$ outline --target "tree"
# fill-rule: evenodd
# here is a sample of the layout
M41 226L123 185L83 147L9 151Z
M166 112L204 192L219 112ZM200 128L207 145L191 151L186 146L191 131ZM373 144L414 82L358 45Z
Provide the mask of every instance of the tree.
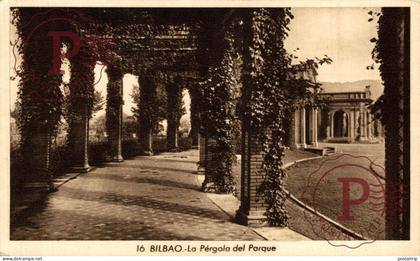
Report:
M101 92L96 90L95 89L94 94L93 104L92 113L93 115L98 112L102 110L104 106L105 102L105 100Z
M165 88L163 84L158 84L156 92L157 94L156 101L158 120L158 124L154 128L154 133L158 133L163 129L163 125L159 123L167 118L167 93ZM132 87L131 93L130 95L135 105L131 109L131 110L135 119L139 120L140 111L139 107L140 103L140 96L141 88L136 83ZM186 113L184 104L183 100L179 109L180 110L179 115L179 119Z

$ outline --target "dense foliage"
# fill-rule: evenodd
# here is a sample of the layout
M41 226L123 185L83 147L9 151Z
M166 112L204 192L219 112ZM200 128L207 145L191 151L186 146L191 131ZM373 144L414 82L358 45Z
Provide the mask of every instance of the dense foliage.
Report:
M380 96L376 102L371 107L371 111L375 118L379 119L383 125L385 125L390 122L395 122L395 119L391 119L395 114L395 110L399 100L398 88L394 86L400 86L402 82L399 76L400 72L397 68L401 68L400 59L401 53L397 51L391 52L388 50L399 50L401 45L399 37L401 32L400 25L395 22L401 21L403 13L394 8L384 8L379 12L368 11L371 18L369 18L369 22L376 21L378 22L378 38L372 38L370 42L375 42L375 46L372 52L372 57L375 62L379 64L379 69L384 87L384 94ZM367 67L367 69L373 69L374 65Z
M286 113L291 105L286 97L285 86L291 61L284 48L283 42L287 34L287 26L292 16L289 9L255 9L250 12L245 22L245 31L246 29L244 64L245 68L244 81L244 93L245 97L244 112L244 123L250 131L251 137L256 137L262 145L263 160L261 174L264 178L258 190L267 205L266 216L269 223L275 226L287 226L288 215L284 205L286 198L284 178L286 174L282 167L282 159L284 155L283 139L285 134L285 119L291 115Z
M232 173L232 166L236 159L233 143L234 134L235 108L236 106L234 92L238 85L238 79L235 78L234 71L234 65L235 59L238 55L238 51L235 47L235 41L231 26L229 26L224 33L224 37L220 39L221 53L221 59L209 67L207 72L208 78L199 83L202 91L202 98L201 103L203 107L201 117L207 138L214 142L208 149L212 155L211 164L206 170L206 178L211 177L211 179L206 179L203 185L204 190L209 185L214 185L214 187L207 189L222 193L233 193L235 190L235 182Z

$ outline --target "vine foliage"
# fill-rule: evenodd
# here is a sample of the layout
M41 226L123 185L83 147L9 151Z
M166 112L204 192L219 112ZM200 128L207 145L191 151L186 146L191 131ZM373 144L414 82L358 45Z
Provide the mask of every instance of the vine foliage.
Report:
M235 46L235 38L232 29L234 25L232 24L225 29L224 34L219 43L221 55L220 61L209 66L207 74L208 78L199 83L202 92L201 96L203 108L201 114L201 118L207 137L211 141L215 142L209 148L212 158L211 163L213 165L206 168L206 179L203 185L204 190L212 191L213 190L218 193L235 193L235 182L232 171L232 166L236 160L233 143L234 135L234 123L236 119L235 112L236 103L234 90L237 88L238 80L235 76L234 72L235 68L234 64L238 55L238 51ZM205 186L215 185L210 189Z

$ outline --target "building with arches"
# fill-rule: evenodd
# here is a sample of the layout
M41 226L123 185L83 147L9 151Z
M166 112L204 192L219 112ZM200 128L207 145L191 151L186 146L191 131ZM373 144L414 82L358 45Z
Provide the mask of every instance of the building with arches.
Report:
M326 142L352 143L355 142L381 142L384 136L383 129L381 123L373 118L368 107L374 102L371 95L370 86L366 86L363 91L333 92L323 92L322 87L319 91L314 88L318 100L322 100L325 105L321 107L307 104L297 106L291 128L291 139L290 146L296 148L317 147L319 141Z

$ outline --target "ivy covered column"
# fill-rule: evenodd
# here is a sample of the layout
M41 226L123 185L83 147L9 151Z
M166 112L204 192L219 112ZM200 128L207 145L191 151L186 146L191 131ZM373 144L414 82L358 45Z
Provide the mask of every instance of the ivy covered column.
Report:
M234 90L238 87L234 73L235 53L236 55L235 42L232 28L227 21L224 30L220 30L221 25L215 25L214 22L209 26L213 28L206 34L212 37L204 44L211 44L207 50L207 69L204 73L205 80L200 83L203 110L200 114L202 120L203 130L199 133L204 135L206 140L205 145L205 179L202 185L202 189L206 192L227 193L233 193L235 190L235 181L232 171L232 166L236 159L233 145L235 113L235 101ZM215 20L222 21L221 16Z
M206 153L207 143L207 139L206 141L205 135L200 134L198 135L199 145L199 162L197 163L198 167L197 172L199 174L205 174Z
M122 136L123 114L123 74L121 70L121 62L117 61L107 67L108 80L107 91L106 123L106 125L108 136L108 158L107 160L115 162L123 162L122 151Z
M242 145L241 204L236 216L239 223L254 226L268 225L284 227L288 225L288 215L284 205L286 200L285 179L286 174L282 167L282 159L284 155L284 141L287 119L292 116L291 109L294 103L286 99L287 86L285 83L290 60L286 59L287 54L283 45L283 41L287 34L287 25L291 16L290 9L284 8L277 9L253 9L244 11L243 28L244 32L243 69L243 92Z
M36 9L26 9L14 10L15 20L18 34L21 42L17 47L22 55L22 61L21 68L16 72L20 78L18 95L20 106L18 124L21 136L20 146L23 162L25 169L22 179L26 187L31 187L37 183L37 188L48 189L52 189L52 176L50 162L50 154L52 138L56 135L57 128L61 117L61 106L63 102L63 96L60 89L61 79L61 74L50 73L52 66L53 57L52 52L52 39L47 32L58 30L59 23L52 23L41 26L36 31L37 23L31 22L37 13Z
M382 13L378 22L379 26L378 39L374 52L376 59L380 64L381 77L384 84L384 92L383 101L380 105L381 120L384 125L385 131L385 179L386 177L385 189L386 193L385 198L386 221L385 228L387 239L395 240L399 239L406 240L410 240L410 175L414 175L410 171L410 50L410 8L382 8Z
M174 152L179 150L178 140L180 121L181 117L182 97L182 89L179 79L174 82L170 83L166 86L167 98L167 140L168 150Z
M87 172L92 169L89 164L88 156L89 134L89 118L90 120L93 105L94 89L94 61L84 59L83 56L92 52L85 42L80 49L80 54L70 59L70 70L71 76L69 84L70 93L69 108L68 107L69 115L68 119L69 121L68 144L71 151L72 163L71 171L82 172Z
M156 81L151 75L145 74L147 75L140 75L139 78L140 93L139 116L139 152L143 155L153 155L153 130L157 123L157 116L158 110L156 104L156 87L157 89Z

